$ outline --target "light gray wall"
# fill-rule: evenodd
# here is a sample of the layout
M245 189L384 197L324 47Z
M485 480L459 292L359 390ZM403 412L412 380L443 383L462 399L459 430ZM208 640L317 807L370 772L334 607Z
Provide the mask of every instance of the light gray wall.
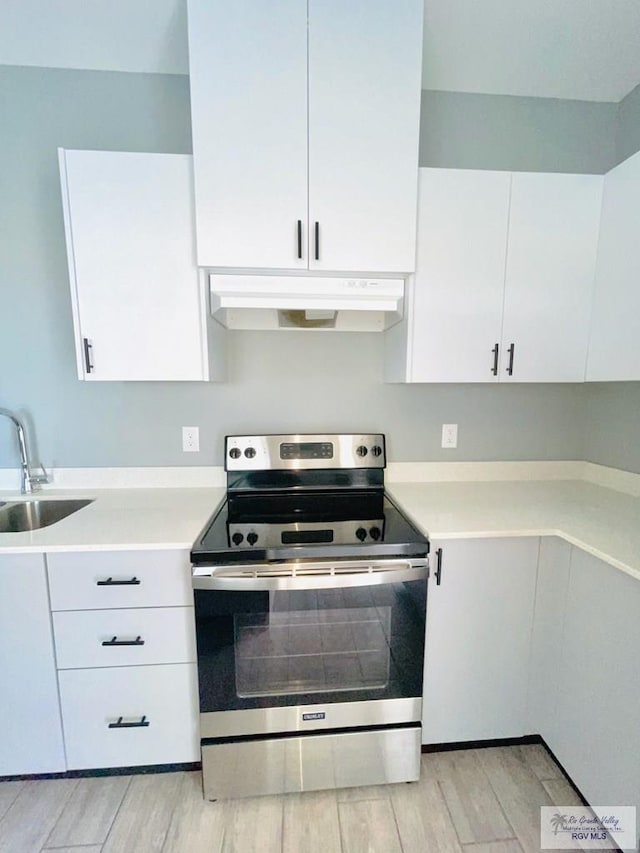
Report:
M618 106L616 129L616 163L622 162L640 149L640 85L638 85L622 100Z
M382 336L290 333L235 333L230 336L230 376L227 384L151 383L82 383L75 379L72 327L56 154L56 147L182 152L190 151L188 81L181 77L0 67L0 321L0 404L32 414L44 463L62 466L206 464L221 462L221 437L227 432L294 430L382 430L388 434L392 459L562 459L583 457L583 386L472 386L384 385L382 381ZM181 425L201 426L201 454L181 454ZM0 466L13 467L16 456L8 426L0 421ZM460 431L458 451L439 449L441 423L458 422ZM567 158L566 148L559 146L558 159ZM474 139L467 138L468 151L474 149Z
M625 382L621 383L600 383L590 384L585 387L585 418L584 453L587 460L600 464L640 473L640 382Z
M426 90L422 94L420 164L424 166L508 170L591 173L604 173L614 165L616 158L614 130L618 108L618 104L538 98L458 93Z

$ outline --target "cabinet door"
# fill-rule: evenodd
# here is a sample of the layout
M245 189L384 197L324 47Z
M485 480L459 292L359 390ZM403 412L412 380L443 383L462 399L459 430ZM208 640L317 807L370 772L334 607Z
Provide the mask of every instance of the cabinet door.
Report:
M373 0L345 3L340 0L309 0L309 190L310 268L337 271L406 272L414 270L422 48L423 0L403 0L399 4L385 0ZM315 238L315 222L318 226L319 246Z
M195 181L198 262L202 267L287 268L307 267L307 3L303 0L282 0L266 3L262 0L235 0L231 3L220 0L188 0L190 80ZM301 252L298 246L298 221L302 235Z
M189 551L173 550L148 550L122 551L59 552L47 554L47 561L52 611L71 611L184 606L193 606L193 592L191 584L191 565Z
M68 766L70 770L191 762L200 758L198 723L198 692L196 664L189 663L154 666L114 667L99 669L64 670L59 673L60 693ZM121 723L138 724L123 727Z
M1 555L0 563L0 776L60 772L66 770L63 744L44 558L40 555Z
M605 175L602 214L588 358L587 381L640 380L640 256L640 151Z
M640 806L640 729L638 725L640 700L640 584L638 580L574 547L572 552L569 587L561 653L561 676L558 695L557 733L552 747L556 756L588 802L595 804Z
M57 612L53 614L53 621L57 666L59 670L195 662L195 631L193 607L157 607Z
M182 155L60 150L60 164L76 341L78 378L89 380L201 380L208 379L205 316L194 252L194 241L191 157Z
M572 546L557 537L542 537L540 543L532 640L527 708L528 718L527 734L540 734L551 749L555 752L557 725L557 699L560 680L563 676L560 652L562 645L564 618L567 601Z
M495 356L491 349L499 345L501 332L510 184L510 172L500 172L439 169L420 169L417 265L413 293L409 353L410 380L416 382L485 382L498 381L494 372Z
M527 732L526 704L528 672L538 553L538 538L455 540L432 542L432 566L437 562L437 549L442 548L441 582L438 586L432 573L429 584L427 613L423 715L423 743L439 743L523 736Z
M512 180L502 344L501 381L575 382L584 380L599 227L603 177L596 175L513 173Z

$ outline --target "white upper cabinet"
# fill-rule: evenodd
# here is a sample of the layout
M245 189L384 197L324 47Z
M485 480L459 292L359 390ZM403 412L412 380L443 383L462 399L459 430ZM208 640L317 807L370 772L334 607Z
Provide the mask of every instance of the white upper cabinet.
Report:
M594 282L603 176L436 169L420 169L417 266L404 325L386 332L387 381L440 382L580 382L585 378L589 322Z
M587 381L640 380L640 151L608 173L605 178L602 215L587 371Z
M306 269L373 272L408 272L414 268L421 79L422 1L414 0L341 3L336 0L283 0L277 3L242 0L231 4L216 0L189 0L189 46L199 265L243 269Z
M59 154L76 347L78 378L88 380L206 380L213 377L209 366L206 301L195 258L195 244L191 156L184 155L60 150Z
M502 381L584 382L591 305L595 273L603 179L600 175L514 173L512 179L500 377Z
M342 0L309 0L309 189L310 269L385 272L412 271L415 267L416 221L422 49L422 0L362 0L346 3Z
M410 316L412 347L410 380L416 382L495 382L496 357L501 335L510 184L511 174L506 172L430 169L420 169L420 197L417 261Z
M298 0L280 0L276 3L262 0L234 0L230 3L217 0L188 0L191 105L194 160L198 261L202 267L290 268L307 267L307 4Z

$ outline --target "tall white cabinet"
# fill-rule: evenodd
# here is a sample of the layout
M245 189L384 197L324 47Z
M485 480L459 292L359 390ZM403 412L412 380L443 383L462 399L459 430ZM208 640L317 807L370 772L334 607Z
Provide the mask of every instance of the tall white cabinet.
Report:
M78 379L90 381L113 380L209 380L224 376L224 356L220 347L223 330L208 320L205 290L196 264L191 157L187 155L59 150L59 158L75 336Z
M386 333L386 380L417 382L584 382L590 312L595 270L603 177L598 175L519 173L421 168L420 173L417 268L409 296L405 324Z
M191 99L195 173L198 264L209 267L388 272L407 272L414 269L423 11L422 0L376 0L345 4L335 0L284 0L278 4L241 0L231 4L217 0L188 0Z
M2 554L0 561L0 776L60 772L66 769L52 633L44 556L40 554Z

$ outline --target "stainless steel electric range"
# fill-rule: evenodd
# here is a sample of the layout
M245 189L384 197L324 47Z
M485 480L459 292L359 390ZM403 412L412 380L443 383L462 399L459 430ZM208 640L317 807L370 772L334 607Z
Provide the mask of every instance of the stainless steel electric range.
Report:
M192 549L204 794L210 799L409 781L419 779L424 646L429 544L384 491L385 443L384 435L350 435L227 436L225 448L227 494Z

